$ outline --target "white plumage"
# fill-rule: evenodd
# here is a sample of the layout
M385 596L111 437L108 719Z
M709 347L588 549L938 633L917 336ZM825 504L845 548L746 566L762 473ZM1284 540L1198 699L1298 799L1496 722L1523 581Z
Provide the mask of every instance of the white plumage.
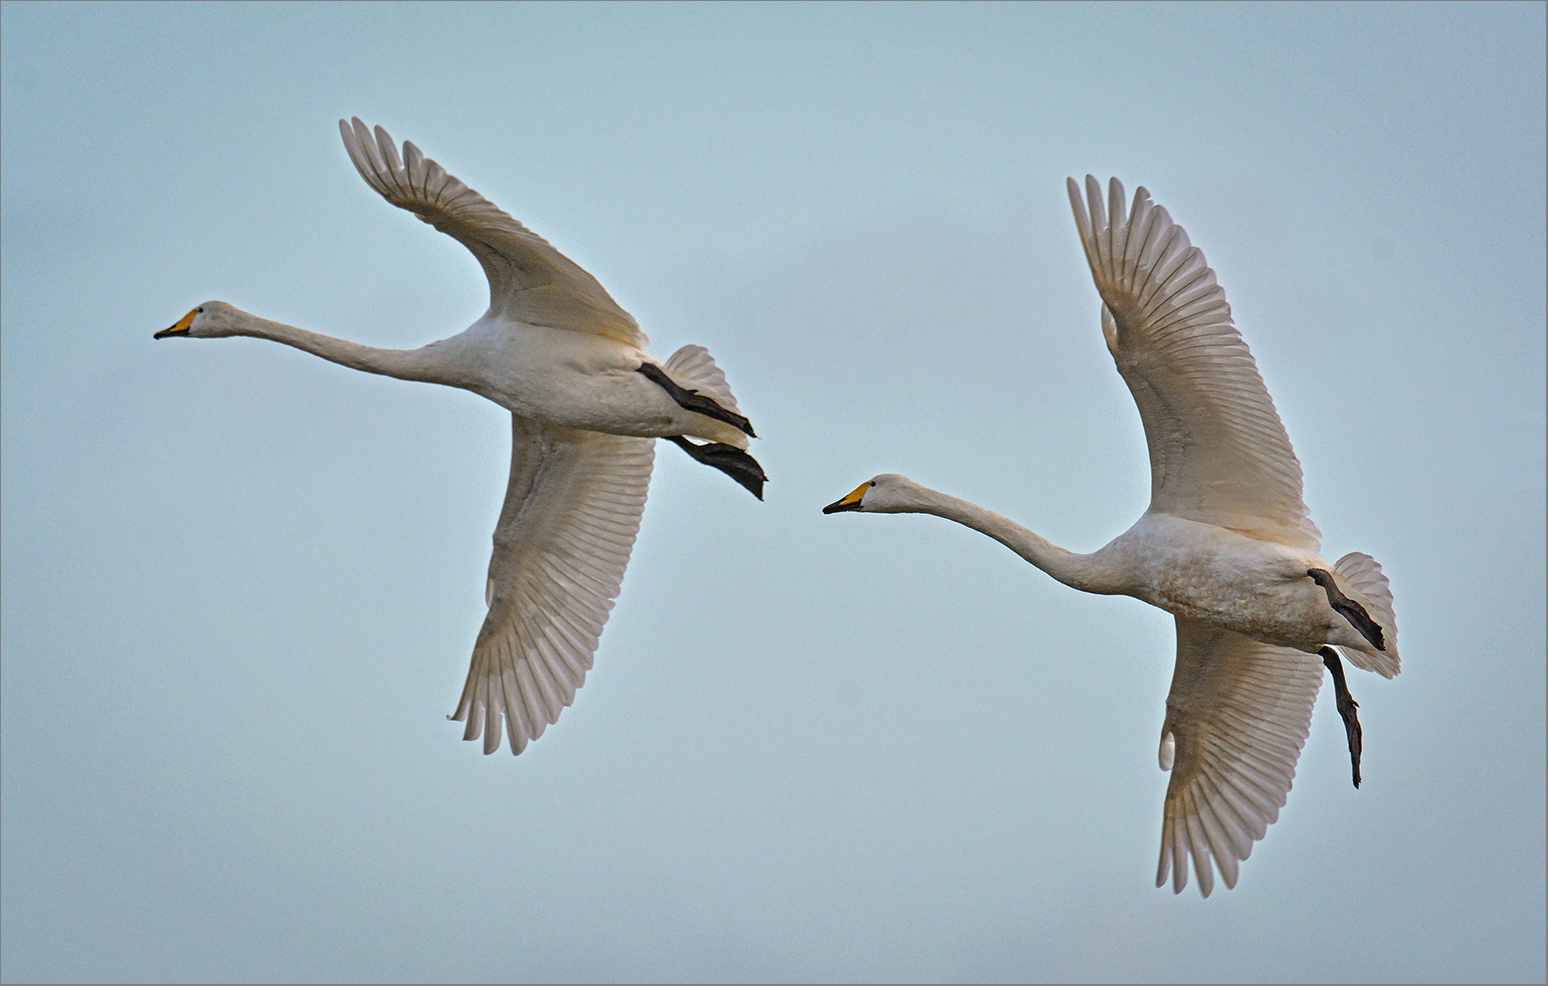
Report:
M1172 772L1164 807L1158 883L1184 888L1190 857L1204 896L1212 891L1216 866L1228 887L1285 802L1325 668L1334 669L1340 652L1357 666L1392 678L1399 669L1392 596L1379 565L1367 555L1351 553L1331 567L1318 553L1320 536L1302 500L1302 470L1213 272L1182 230L1140 187L1129 208L1122 185L1113 178L1106 203L1099 183L1087 176L1087 204L1073 179L1067 184L1079 234L1102 304L1102 327L1108 347L1141 412L1152 469L1152 502L1133 527L1094 554L1069 553L999 514L892 474L876 476L824 511L923 512L944 517L990 535L1063 583L1087 592L1131 595L1175 614L1178 655L1157 754L1162 768ZM1359 728L1339 668L1335 670L1358 783Z
M510 484L495 533L486 591L488 613L476 642L467 682L453 718L467 721L465 739L483 738L486 754L499 748L503 733L518 754L570 705L590 668L602 629L618 593L640 523L653 463L655 437L670 437L698 460L722 469L760 498L764 475L746 450L751 431L719 369L703 347L686 346L664 364L644 351L647 336L591 275L405 141L401 154L387 132L356 120L339 123L345 147L362 178L383 197L469 247L490 281L490 309L461 334L409 351L376 349L262 319L215 300L201 305L156 338L249 336L281 342L355 369L463 388L486 397L513 412Z

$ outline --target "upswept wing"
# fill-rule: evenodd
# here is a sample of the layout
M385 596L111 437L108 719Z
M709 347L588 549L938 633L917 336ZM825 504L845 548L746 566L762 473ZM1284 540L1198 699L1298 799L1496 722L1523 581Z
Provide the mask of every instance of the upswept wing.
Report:
M1213 890L1211 859L1229 888L1236 884L1239 864L1278 816L1293 781L1296 763L1309 732L1312 709L1325 671L1319 657L1294 649L1268 645L1200 621L1177 616L1177 660L1162 733L1162 766L1172 770L1165 801L1157 887L1171 875L1175 893L1185 888L1190 855L1203 896Z
M393 205L407 210L465 245L481 263L490 284L491 312L530 324L595 333L642 349L649 343L632 316L622 309L593 277L550 244L429 159L411 142L404 141L401 160L393 139L378 125L373 134L358 117L349 122L340 121L341 135L352 162L367 183Z
M1103 327L1109 349L1138 406L1146 433L1152 470L1152 510L1215 525L1298 548L1316 551L1321 537L1302 500L1302 470L1247 346L1232 323L1230 307L1202 253L1141 186L1125 219L1125 192L1116 178L1110 184L1111 222L1097 180L1087 175L1088 208L1074 179L1068 180L1068 190L1086 256L1104 306Z
M464 739L483 737L486 755L500 748L502 725L514 753L519 753L569 706L592 664L600 633L617 596L640 523L653 464L654 440L546 427L513 414L512 467L505 503L496 529L486 597L490 608L475 645L470 671L454 719L468 722Z

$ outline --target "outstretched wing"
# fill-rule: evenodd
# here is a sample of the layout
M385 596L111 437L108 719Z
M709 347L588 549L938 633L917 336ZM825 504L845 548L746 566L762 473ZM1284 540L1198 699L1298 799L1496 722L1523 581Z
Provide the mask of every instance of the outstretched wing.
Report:
M1125 219L1125 193L1117 179L1111 179L1108 216L1097 180L1087 176L1088 209L1073 178L1067 186L1086 256L1104 305L1103 328L1110 351L1139 408L1147 438L1152 471L1152 510L1227 528L1294 547L1316 551L1321 538L1302 500L1302 470L1249 350L1233 323L1229 305L1202 253L1141 186Z
M515 754L540 735L573 700L592 664L600 633L617 596L640 523L653 463L654 440L546 427L513 414L512 468L505 503L496 529L486 594L489 610L475 646L470 671L454 720L466 720L465 740L483 737L486 755L500 748L502 725Z
M1172 876L1175 893L1185 888L1190 855L1204 897L1213 890L1212 858L1228 888L1236 884L1239 864L1276 819L1292 783L1298 757L1308 735L1312 711L1324 670L1320 657L1294 649L1268 645L1197 620L1177 616L1177 660L1162 733L1161 765L1172 772L1165 800L1157 887Z
M375 127L374 135L358 117L349 122L340 121L340 131L351 160L365 181L391 204L407 210L465 245L481 263L490 284L491 312L526 323L596 333L642 349L648 341L633 318L616 303L596 279L544 240L425 156L410 142L404 142L401 161L394 141L382 127Z

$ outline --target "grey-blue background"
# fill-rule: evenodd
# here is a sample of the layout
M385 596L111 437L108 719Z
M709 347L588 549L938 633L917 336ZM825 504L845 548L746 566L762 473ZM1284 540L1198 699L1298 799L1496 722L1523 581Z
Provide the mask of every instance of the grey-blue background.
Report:
M3 6L3 976L27 979L1543 979L1545 972L1544 5L1442 6ZM1354 791L1331 694L1323 695L1288 805L1229 890L1206 900L1152 888L1165 777L1154 758L1173 652L1171 619L1139 602L1074 594L982 537L932 518L821 517L818 508L879 471L899 471L1007 513L1075 550L1098 548L1143 510L1149 481L1139 417L1105 350L1062 183L1087 171L1149 186L1214 264L1300 455L1328 555L1369 550L1393 579L1406 663L1396 681L1354 673L1366 732L1365 787ZM380 345L411 346L458 331L483 311L485 282L463 247L378 200L348 165L334 122L353 113L409 139L596 274L667 354L688 341L710 347L764 438L755 450L773 478L764 504L665 445L623 593L578 703L525 755L484 757L448 722L482 612L484 569L508 463L506 414L469 394L360 375L267 342L152 343L150 335L210 297L301 326Z

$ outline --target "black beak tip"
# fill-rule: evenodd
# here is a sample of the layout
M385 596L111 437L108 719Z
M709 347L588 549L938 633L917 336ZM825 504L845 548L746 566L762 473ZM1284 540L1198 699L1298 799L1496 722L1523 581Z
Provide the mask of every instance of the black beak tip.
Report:
M826 515L841 512L853 511L858 509L858 504L846 504L841 500L829 504L822 508L822 513Z

